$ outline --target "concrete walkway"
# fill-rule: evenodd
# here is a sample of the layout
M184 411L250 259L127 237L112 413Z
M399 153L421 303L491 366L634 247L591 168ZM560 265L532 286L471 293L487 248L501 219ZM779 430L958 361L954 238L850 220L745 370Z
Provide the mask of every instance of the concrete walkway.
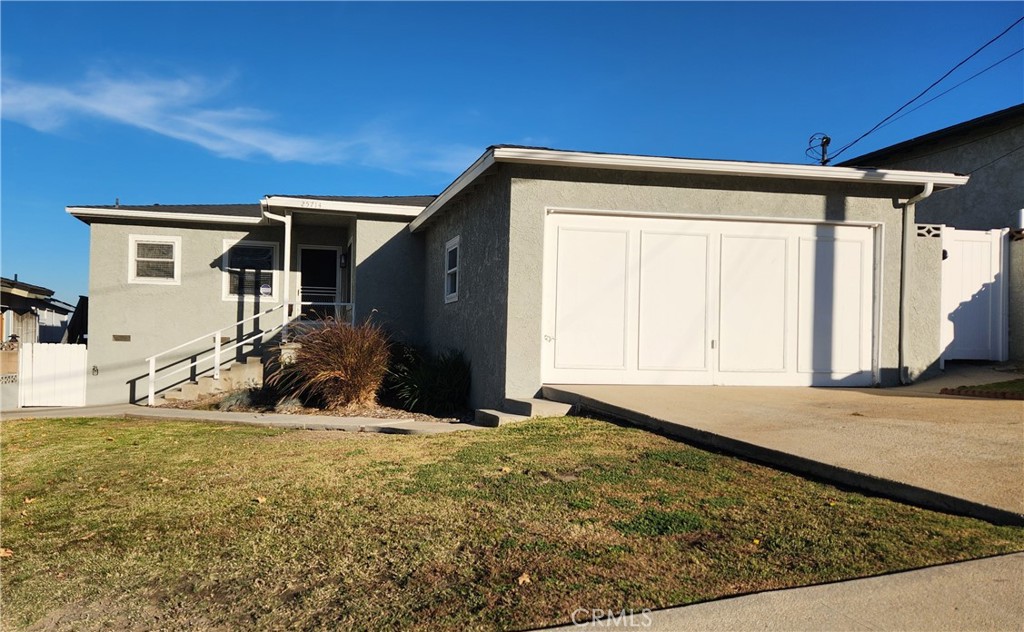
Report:
M544 387L546 398L575 403L684 440L911 503L1006 524L1024 524L1024 401L992 400L937 395L923 385L915 389L826 389L787 387L562 386ZM998 379L1012 379L1015 375L1002 373Z
M628 617L616 624L613 620L589 623L589 612L576 612L575 620L581 623L587 621L590 625L570 625L554 629L562 632L585 629L640 629L652 632L675 632L687 630L715 631L883 630L922 631L971 630L1021 630L1024 617L1024 553L990 558L838 583L761 593L652 612L646 615L635 611L630 628Z
M49 418L126 416L139 418L208 421L294 429L327 430L415 435L430 435L482 428L468 423L449 423L413 420L383 419L364 417L346 417L318 415L206 411L141 406L129 404L72 408L31 408L0 412L0 420Z

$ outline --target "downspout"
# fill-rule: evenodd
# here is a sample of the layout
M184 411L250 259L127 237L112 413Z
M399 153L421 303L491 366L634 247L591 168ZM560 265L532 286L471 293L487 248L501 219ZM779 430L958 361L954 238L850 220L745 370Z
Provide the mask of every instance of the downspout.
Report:
M915 215L915 204L930 196L934 190L934 182L926 182L921 192L907 200L903 206L902 238L900 288L899 351L900 383L906 385L912 382L906 360L907 352L907 331L909 320L909 307L907 298L909 254L914 234L910 227Z
M261 202L263 216L269 219L281 222L284 226L284 246L282 294L283 307L282 324L282 331L286 334L290 319L291 305L290 282L291 265L292 217L291 210L286 210L284 215L277 215L269 212L269 205L264 197Z

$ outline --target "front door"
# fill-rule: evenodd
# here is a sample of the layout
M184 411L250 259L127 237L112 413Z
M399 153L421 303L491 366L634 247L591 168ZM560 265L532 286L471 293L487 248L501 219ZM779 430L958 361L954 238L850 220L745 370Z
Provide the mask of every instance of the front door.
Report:
M299 246L300 300L302 304L301 314L303 319L311 320L329 317L339 318L340 289L340 249L332 247L312 246Z

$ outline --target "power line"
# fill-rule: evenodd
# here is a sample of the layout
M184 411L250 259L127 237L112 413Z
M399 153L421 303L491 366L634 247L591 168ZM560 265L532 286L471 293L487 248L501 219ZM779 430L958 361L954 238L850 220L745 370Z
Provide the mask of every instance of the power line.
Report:
M994 136L996 136L1008 131L1024 126L1024 124L1011 126L1007 128L1000 128L993 132L987 134L958 144L937 149L924 153L913 153L912 158L916 160L956 149L982 141ZM855 158L849 160L857 160Z
M895 111L883 119L873 127L853 141L844 146L832 155L833 160L834 159L851 147L856 144L875 131L910 105L919 99L955 71L1003 36L1024 20L1024 16L1022 16L996 36L979 48L948 71L941 77L912 99L908 101Z
M1021 48L1016 51L971 76L939 94L924 102L882 125L879 129L883 128L893 123L911 113L930 103L988 71L1016 56L1024 52L1024 48Z
M1024 149L1024 145L1021 145L998 157L970 171L967 175L972 175L978 171L987 167L1003 159L1020 150Z

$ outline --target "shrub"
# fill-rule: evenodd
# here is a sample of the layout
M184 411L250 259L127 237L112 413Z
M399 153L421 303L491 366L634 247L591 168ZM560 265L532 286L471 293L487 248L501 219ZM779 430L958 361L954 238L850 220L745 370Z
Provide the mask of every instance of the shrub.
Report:
M280 364L273 368L267 382L286 397L298 398L306 401L313 400L331 411L352 406L372 406L376 404L376 396L387 371L389 355L387 338L379 326L368 322L355 326L331 318L317 323L300 324L293 327L293 340L301 345L292 363Z
M396 345L392 355L386 389L388 396L404 409L412 411L445 416L465 411L470 385L470 366L461 352L453 351L431 354L407 345Z
M245 389L230 392L226 395L221 400L217 405L218 410L227 411L247 410L253 407L253 399L251 389Z

